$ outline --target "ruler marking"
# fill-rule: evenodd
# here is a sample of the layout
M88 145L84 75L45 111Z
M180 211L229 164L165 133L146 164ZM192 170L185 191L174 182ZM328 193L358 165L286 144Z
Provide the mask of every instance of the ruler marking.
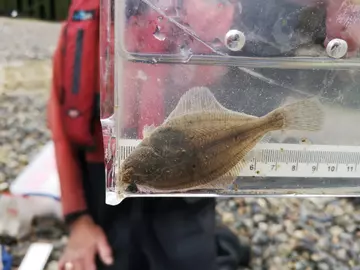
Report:
M324 145L306 145L284 144L277 144L273 143L259 145L256 150L260 153L247 162L253 164L252 168L247 165L240 176L259 176L256 172L261 171L261 176L278 177L360 177L360 172L357 167L360 163L360 146L346 146ZM121 160L127 157L137 146L140 140L119 140L120 147L119 151Z
M298 169L299 163L297 159L296 164L296 171L298 171ZM296 155L298 156L299 155L299 151Z

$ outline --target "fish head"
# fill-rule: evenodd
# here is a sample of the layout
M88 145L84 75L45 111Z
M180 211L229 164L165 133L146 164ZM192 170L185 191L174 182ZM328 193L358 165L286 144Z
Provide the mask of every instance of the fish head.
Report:
M122 191L137 192L138 190L137 185L145 185L155 181L161 177L164 162L165 162L164 158L155 151L152 147L146 146L140 146L135 149L123 162L120 169L120 174L118 186Z

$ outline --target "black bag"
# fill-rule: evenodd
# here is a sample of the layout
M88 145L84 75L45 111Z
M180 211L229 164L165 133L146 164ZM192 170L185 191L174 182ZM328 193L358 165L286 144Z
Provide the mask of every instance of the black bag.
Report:
M251 257L251 251L249 246L241 244L238 238L230 229L225 226L218 226L216 229L216 239L218 251L217 264L219 266L218 270L236 270L240 266L245 267L249 266L250 261Z

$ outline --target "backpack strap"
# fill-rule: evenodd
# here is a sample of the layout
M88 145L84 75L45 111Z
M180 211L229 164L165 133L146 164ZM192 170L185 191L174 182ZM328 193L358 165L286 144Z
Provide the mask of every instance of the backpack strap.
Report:
M94 124L96 117L100 117L99 62L99 0L73 0L69 10L69 15L62 28L59 45L61 51L58 55L60 64L56 68L61 77L55 89L59 99L63 116L63 123L70 141L79 146L88 149L93 147L97 144L94 138Z

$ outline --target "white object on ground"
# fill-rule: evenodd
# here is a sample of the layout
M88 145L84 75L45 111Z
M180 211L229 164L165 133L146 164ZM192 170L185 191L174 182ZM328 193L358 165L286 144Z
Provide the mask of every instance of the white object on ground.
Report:
M61 219L62 217L62 212L60 200L60 191L58 175L56 166L53 142L49 141L41 151L25 169L14 181L10 187L10 194L4 194L0 196L0 235L8 235L17 238L21 238L30 232L31 227L31 223L34 217L48 215L53 215Z
M42 243L39 242L31 244L25 256L22 261L20 266L17 270L43 270L48 260L53 249L53 245L49 243Z
M25 169L13 182L10 187L11 194L23 195L24 194L40 194L47 195L53 197L60 198L60 188L55 158L54 147L53 142L49 141L44 147L41 151L34 159Z
M62 218L62 211L60 202L49 197L35 196L30 196L26 197L8 194L4 194L0 196L0 235L7 235L18 239L23 237L30 233L32 221L34 217L48 215L53 215L60 219Z

